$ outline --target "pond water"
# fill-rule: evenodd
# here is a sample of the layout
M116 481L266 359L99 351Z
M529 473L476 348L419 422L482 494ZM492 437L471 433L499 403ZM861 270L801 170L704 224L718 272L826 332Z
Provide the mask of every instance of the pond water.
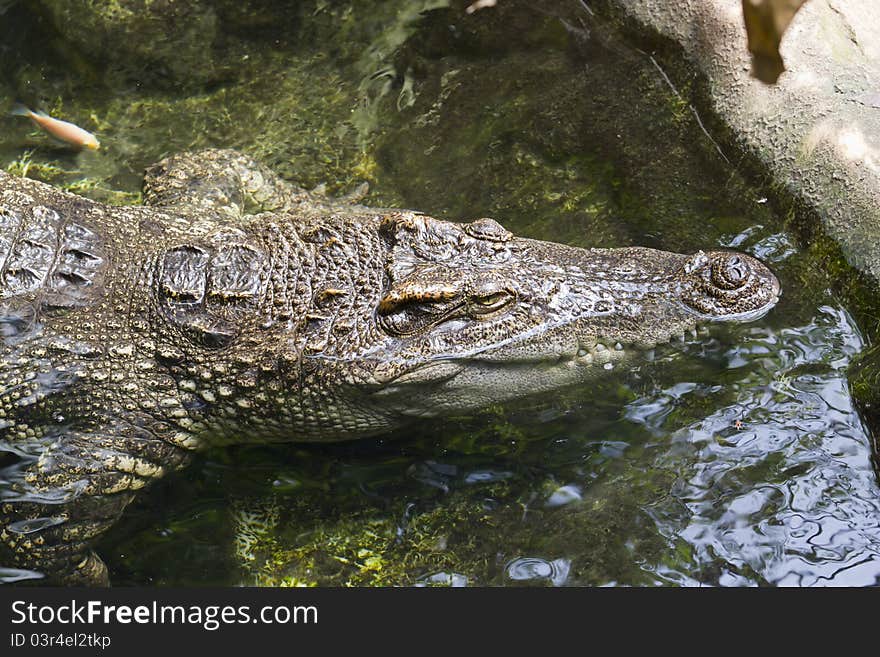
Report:
M211 451L143 496L98 546L116 584L521 585L875 585L880 583L880 491L871 460L871 438L850 401L845 369L866 341L818 262L788 230L792 213L746 177L736 153L724 153L688 102L690 88L673 86L662 59L643 44L625 43L580 2L529 3L512 0L467 15L465 2L434 0L339 3L314 0L280 12L256 0L220 14L210 72L144 63L117 44L104 44L113 61L94 61L52 22L51 12L32 13L23 3L1 3L0 108L24 100L99 133L102 150L77 155L54 145L19 117L0 118L0 166L112 203L137 203L141 169L169 152L207 146L238 147L307 186L325 182L332 191L346 191L365 179L372 186L366 204L410 207L453 220L492 216L520 235L584 246L642 245L680 252L726 247L747 251L768 263L782 282L783 295L776 309L758 322L720 328L657 351L654 357L602 381L463 417L426 421L377 439L330 445L243 446Z

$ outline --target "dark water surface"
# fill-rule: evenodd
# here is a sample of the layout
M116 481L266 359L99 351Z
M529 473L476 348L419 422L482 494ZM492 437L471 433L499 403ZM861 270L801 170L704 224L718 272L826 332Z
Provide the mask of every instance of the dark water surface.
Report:
M76 155L54 146L20 118L0 118L0 165L107 202L138 202L140 170L168 152L206 146L239 147L301 183L345 190L366 179L372 187L366 204L405 206L456 220L492 215L518 234L584 246L643 245L684 252L723 247L744 250L768 262L782 282L783 298L771 314L754 323L724 327L658 351L631 372L466 418L428 420L390 436L343 445L242 447L213 451L145 495L98 547L116 584L555 585L870 585L880 583L880 492L871 461L871 440L850 399L844 370L865 340L816 261L786 229L789 217L744 177L735 153L722 154L686 101L689 88L672 89L659 58L614 36L577 2L505 2L467 16L464 2L304 2L260 23L224 13L218 28L226 53L212 64L222 73L184 82L158 84L149 71L73 57L74 46L33 47L40 35L65 36L15 2L1 16L0 108L23 99L99 133L102 150ZM264 19L269 4L254 2Z

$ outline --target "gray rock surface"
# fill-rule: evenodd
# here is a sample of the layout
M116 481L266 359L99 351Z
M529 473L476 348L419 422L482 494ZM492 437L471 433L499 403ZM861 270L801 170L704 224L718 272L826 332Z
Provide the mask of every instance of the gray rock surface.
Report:
M727 125L742 148L756 156L776 185L816 213L828 235L839 243L848 261L876 282L880 281L880 4L875 0L809 0L795 17L782 42L781 50L787 69L773 87L752 78L740 0L611 0L611 5L644 30L671 39L682 47L690 64L705 80L712 111Z

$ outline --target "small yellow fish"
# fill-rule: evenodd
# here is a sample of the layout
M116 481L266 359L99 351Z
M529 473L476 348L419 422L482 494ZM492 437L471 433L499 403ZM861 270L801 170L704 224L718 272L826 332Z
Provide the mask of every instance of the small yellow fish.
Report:
M92 150L98 150L100 144L95 135L72 123L53 118L41 111L35 112L23 105L18 104L11 111L12 115L29 117L34 124L56 139L64 142L78 149L86 148Z

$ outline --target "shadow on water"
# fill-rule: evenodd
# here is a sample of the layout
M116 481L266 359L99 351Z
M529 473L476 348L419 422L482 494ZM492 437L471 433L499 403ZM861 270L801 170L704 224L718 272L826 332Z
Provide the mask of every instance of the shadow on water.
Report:
M59 158L24 121L1 118L0 166L106 201L137 202L141 168L170 151L213 145L241 148L308 186L325 182L335 191L370 181L369 204L406 206L454 219L494 216L518 234L584 246L643 245L683 252L732 247L760 257L776 271L785 293L776 309L756 323L721 328L656 351L654 358L600 382L472 417L424 421L392 436L347 445L236 447L211 452L143 497L99 546L116 584L549 585L871 585L880 582L880 492L871 463L870 438L847 393L846 366L863 347L861 333L812 254L803 250L764 191L741 174L735 153L721 154L685 100L688 89L673 90L657 59L616 37L576 2L506 2L468 16L462 2L421 1L402 14L390 0L348 5L307 1L299 12L277 18L283 29L248 30L242 14L228 13L224 42L235 58L216 55L203 81L175 90L139 79L140 72L77 59L79 75L65 69L57 47L40 56L24 46L3 70L0 103L22 98L63 113L102 133L102 152ZM45 12L36 19L19 4L6 11L25 26L22 34L55 33ZM252 22L272 10L255 1Z

